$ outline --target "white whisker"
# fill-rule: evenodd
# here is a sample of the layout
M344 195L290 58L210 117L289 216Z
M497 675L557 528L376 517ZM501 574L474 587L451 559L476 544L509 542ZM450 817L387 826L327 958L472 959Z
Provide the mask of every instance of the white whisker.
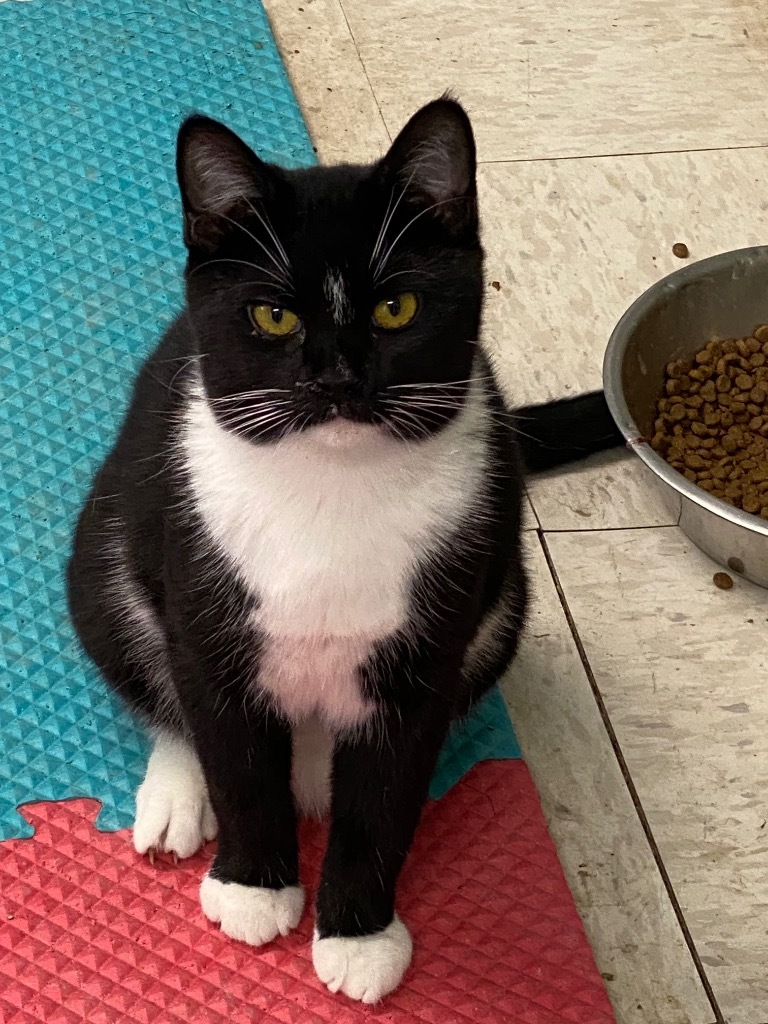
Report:
M428 432L426 425L414 414L407 410L400 410L395 412L394 417L404 426L412 424L417 436L426 437Z
M222 417L222 422L229 427L237 427L250 428L265 425L272 420L290 411L291 410L267 410L263 412L252 412L231 416L229 415Z
M377 287L382 287L391 280L399 276L410 275L412 276L415 272L411 269L406 270L396 271L377 281Z
M458 201L462 197L451 197L451 198L439 201L421 210L412 217L400 231L379 262L374 273L374 280L378 281L379 276L386 265L393 250L406 231L418 220L423 216L439 206Z
M199 357L195 355L193 355L176 370L167 386L169 391L175 391L173 386L179 375L185 372L191 364L196 363Z
M376 240L369 262L369 269L378 255L387 225L389 223L388 219L394 196L394 187L391 191L386 210Z
M225 413L222 417L223 422L227 425L249 428L265 424L276 418L288 414L286 410L269 407L264 409L252 409L236 413Z
M265 401L244 402L218 410L219 415L226 418L230 421L247 416L262 415L273 411L277 411L281 408L293 404L291 400L287 399L273 399Z
M379 413L375 413L374 416L379 418L380 421L390 430L404 443L408 443L413 438L410 438L405 435L399 430L398 425L393 419L388 419L384 417Z
M247 204L251 210L258 218L272 240L277 250L283 261L285 270L289 273L291 269L289 258L276 233L267 214L262 215L251 202L249 198L244 197Z
M154 360L155 364L158 365L172 362L185 361L189 362L193 360L201 360L208 357L209 353L201 353L194 355L185 355L159 360Z
M300 423L299 420L301 414L297 413L291 421L281 429L280 436L280 440L284 439L287 435L295 431L300 431L313 418L311 413L305 414Z
M189 277L213 264L228 263L243 265L262 273L269 275L276 284L284 285L284 280L268 268L256 264L249 261L230 258L219 258L217 259L209 260L193 268L189 275ZM257 280L250 283L268 286L273 286L272 282Z
M442 401L425 397L418 398L413 396L406 401L402 401L398 404L402 407L413 409L439 409L452 410L456 411L462 407L463 401ZM393 400L387 400L389 403Z
M265 433L276 429L281 426L283 422L289 419L290 415L290 411L284 411L273 417L268 418L266 422L261 421L253 423L240 424L229 432L235 436L252 438L253 437L260 438Z
M385 216L369 265L369 269L379 255L388 229L400 203L405 196L407 191L416 172L414 168L405 184L396 202L390 212L390 205L395 192L393 188Z
M242 224L222 213L216 214L226 221L239 229L261 248L262 250L272 262L278 271L278 279L284 282L290 288L290 278L289 276L290 268L285 268L273 252L252 232Z
M389 385L390 389L399 388L441 388L469 384L477 382L481 382L494 379L491 374L467 378L440 382L423 382L394 385Z
M290 394L290 389L280 389L270 388L236 393L220 397L210 398L211 404L220 404L245 401L249 399L258 398L270 394Z

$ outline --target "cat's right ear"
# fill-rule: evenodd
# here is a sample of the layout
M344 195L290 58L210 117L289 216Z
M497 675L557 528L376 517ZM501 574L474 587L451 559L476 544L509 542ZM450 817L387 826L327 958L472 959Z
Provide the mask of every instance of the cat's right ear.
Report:
M181 193L184 216L184 239L188 249L214 250L230 228L233 217L247 204L268 199L272 192L271 171L236 134L219 122L200 115L193 115L184 121L179 131L177 146L177 175Z
M473 133L469 118L461 105L447 95L422 107L399 133L381 164L386 175L393 179L406 197L417 203L454 233L477 230L476 176L476 153Z

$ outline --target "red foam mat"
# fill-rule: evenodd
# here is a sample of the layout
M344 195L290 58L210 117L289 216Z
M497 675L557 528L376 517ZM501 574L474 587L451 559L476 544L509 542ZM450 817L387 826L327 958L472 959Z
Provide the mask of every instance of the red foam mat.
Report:
M89 799L26 806L23 813L36 828L35 838L0 843L0 1021L4 1024L136 1023L141 1024L273 1024L355 1024L367 1020L391 1024L612 1024L614 1017L546 827L531 777L522 762L481 763L442 800L428 806L402 881L399 910L414 934L415 957L401 988L376 1007L363 1007L342 996L331 996L313 975L309 947L313 918L308 910L297 932L258 951L228 939L202 917L196 892L211 849L177 866L163 859L152 866L133 852L128 832L105 834L92 828L99 804ZM324 838L324 828L306 822L302 827L303 880L314 889Z

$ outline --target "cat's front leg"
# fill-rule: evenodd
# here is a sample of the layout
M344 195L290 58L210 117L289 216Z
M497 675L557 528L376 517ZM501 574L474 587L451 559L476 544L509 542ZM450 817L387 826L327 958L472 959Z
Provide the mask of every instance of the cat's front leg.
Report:
M313 959L317 974L330 990L373 1004L398 986L410 962L412 950L410 933L394 912L397 880L427 796L429 783L449 722L448 708L425 684L422 699L411 699L410 706L385 710L370 734L353 739L338 740L333 769L332 823L318 897Z
M296 927L303 911L304 891L299 884L296 815L291 788L291 739L289 727L267 707L255 707L247 691L247 666L240 664L239 654L215 658L199 648L176 652L174 670L184 711L218 825L218 849L211 868L200 886L202 911L230 937L259 947Z
M167 727L155 731L153 750L149 760L145 777L136 795L136 813L133 831L134 847L139 854L147 854L152 861L156 852L171 853L175 860L192 856L203 844L217 836L217 824L198 757L188 739L179 732Z

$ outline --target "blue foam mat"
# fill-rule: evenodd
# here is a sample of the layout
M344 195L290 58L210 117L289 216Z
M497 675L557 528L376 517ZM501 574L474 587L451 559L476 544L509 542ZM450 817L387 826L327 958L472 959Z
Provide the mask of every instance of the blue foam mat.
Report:
M467 718L454 724L441 753L430 788L430 798L439 799L454 785L478 762L490 759L521 759L521 752L502 695L495 685L475 706Z
M254 0L33 0L29 3L0 3L0 32L3 54L0 81L0 839L31 835L31 827L15 810L20 803L91 795L104 803L97 824L104 831L128 826L132 820L134 792L146 764L146 739L80 653L67 620L62 577L73 524L93 472L119 425L136 366L180 307L183 256L178 202L173 174L175 135L181 117L196 109L221 119L243 134L264 158L290 167L313 163L314 151L261 5ZM432 794L439 795L481 756L518 756L501 695L496 694L454 735L443 756Z

